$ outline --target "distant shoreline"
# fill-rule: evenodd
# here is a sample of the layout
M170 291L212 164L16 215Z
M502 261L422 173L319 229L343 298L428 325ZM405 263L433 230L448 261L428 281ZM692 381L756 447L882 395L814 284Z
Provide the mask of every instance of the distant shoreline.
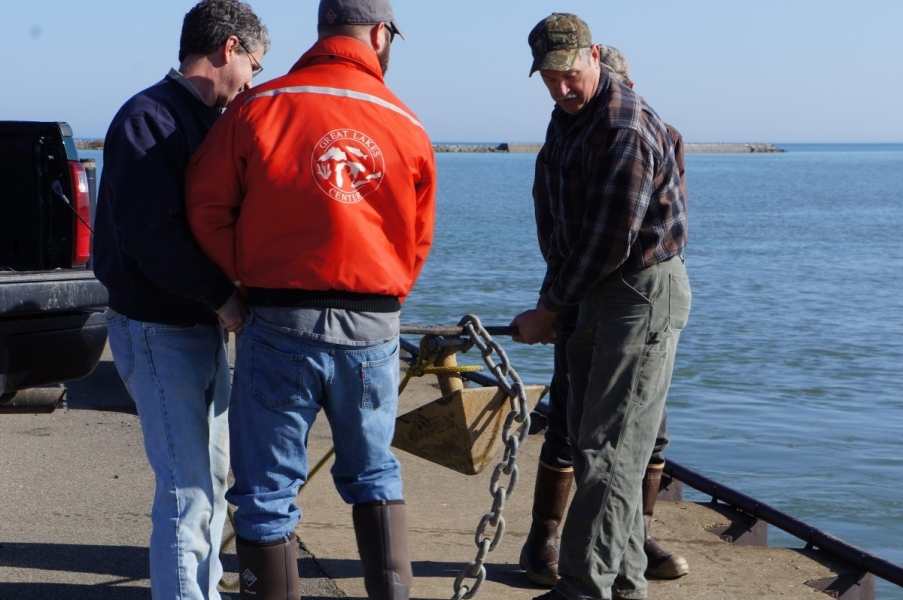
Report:
M98 139L76 139L75 144L77 149L98 150L102 150L104 146L104 140Z
M502 143L497 145L489 144L433 144L434 152L442 153L537 153L542 145L538 143ZM764 143L684 143L685 153L778 153L787 151L772 144Z
M434 151L438 153L537 153L542 145L538 143L507 143L493 144L487 143L485 144L433 144ZM769 143L685 143L685 153L768 153L785 152L787 151ZM99 139L75 139L77 149L96 150L102 150L105 142Z
M775 153L786 152L786 150L767 143L685 143L685 153Z

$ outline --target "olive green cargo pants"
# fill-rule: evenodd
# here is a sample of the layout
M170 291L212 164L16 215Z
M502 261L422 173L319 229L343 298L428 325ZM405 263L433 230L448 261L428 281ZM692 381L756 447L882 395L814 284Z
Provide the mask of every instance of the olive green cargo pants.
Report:
M562 578L554 588L571 600L607 600L614 595L629 599L646 599L647 584L644 575L646 559L643 549L641 482L654 445L671 378L679 336L688 319L692 295L682 256L641 270L620 269L608 277L581 302L578 322L567 348L571 387L568 403L568 435L573 449L576 490L562 531L559 571Z

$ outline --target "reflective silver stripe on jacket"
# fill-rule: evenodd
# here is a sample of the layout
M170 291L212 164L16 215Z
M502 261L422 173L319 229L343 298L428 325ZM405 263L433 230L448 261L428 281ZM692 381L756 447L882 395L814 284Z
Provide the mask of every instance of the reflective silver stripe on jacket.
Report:
M245 105L258 98L275 96L282 93L307 93L349 98L373 103L397 113L405 117L417 126L423 128L422 124L418 121L410 114L401 108L378 97L372 95L345 89L317 86L296 86L272 90L253 95L245 100Z

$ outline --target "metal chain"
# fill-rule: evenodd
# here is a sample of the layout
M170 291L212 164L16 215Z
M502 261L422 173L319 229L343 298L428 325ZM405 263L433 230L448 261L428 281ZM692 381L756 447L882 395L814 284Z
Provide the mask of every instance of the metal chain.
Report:
M462 600L474 598L486 577L485 560L489 552L496 548L504 535L506 523L502 514L506 500L514 493L518 479L518 469L516 462L519 449L526 439L529 431L530 421L525 389L520 378L509 362L507 355L499 344L493 340L475 315L466 315L459 324L465 328L472 343L480 349L484 363L495 376L499 387L507 392L512 409L505 421L502 437L506 447L503 459L496 467L491 478L490 491L493 497L492 508L481 519L476 529L475 540L478 551L476 558L464 567L455 579L453 600ZM510 477L508 488L499 482L503 474ZM474 579L472 586L465 585L464 580L469 577ZM492 357L494 352L502 363L497 366ZM488 527L496 528L492 536L486 532ZM513 383L508 382L509 376Z

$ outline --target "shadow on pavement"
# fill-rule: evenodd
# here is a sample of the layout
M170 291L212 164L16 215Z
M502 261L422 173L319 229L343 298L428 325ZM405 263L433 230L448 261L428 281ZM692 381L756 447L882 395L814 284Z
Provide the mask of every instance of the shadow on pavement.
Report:
M415 578L448 578L449 597L454 596L454 582L459 573L468 564L469 560L456 562L412 561L412 567ZM486 563L487 580L497 582L516 589L536 589L538 595L547 589L537 586L528 580L522 568L516 564L492 564ZM354 577L363 577L359 561L355 561L324 558L317 558L316 562L327 573L354 573ZM473 578L467 578L464 583L468 585L473 584ZM416 580L414 590L416 594Z
M67 599L90 600L148 600L152 597L149 588L128 587L120 585L86 585L51 583L18 583L10 584L0 583L0 598L7 600L56 600Z
M66 383L67 390L65 406L70 410L96 410L108 412L119 412L136 415L137 411L134 404L116 370L114 363L110 360L105 360L100 362L94 372L86 378Z
M62 572L61 578L73 580L76 574L87 574L108 576L116 581L102 584L51 583L29 582L0 583L0 597L4 600L57 600L62 599L97 600L148 600L151 592L147 586L149 557L147 548L123 546L102 546L20 543L1 543L0 548L0 568ZM129 583L143 580L144 585L134 586Z
M106 575L127 580L149 579L149 550L145 547L117 546L105 546L27 543L0 543L0 567L16 569L23 569ZM5 600L9 597L2 592L8 584L0 583L0 597ZM81 596L62 595L57 598L81 598Z

